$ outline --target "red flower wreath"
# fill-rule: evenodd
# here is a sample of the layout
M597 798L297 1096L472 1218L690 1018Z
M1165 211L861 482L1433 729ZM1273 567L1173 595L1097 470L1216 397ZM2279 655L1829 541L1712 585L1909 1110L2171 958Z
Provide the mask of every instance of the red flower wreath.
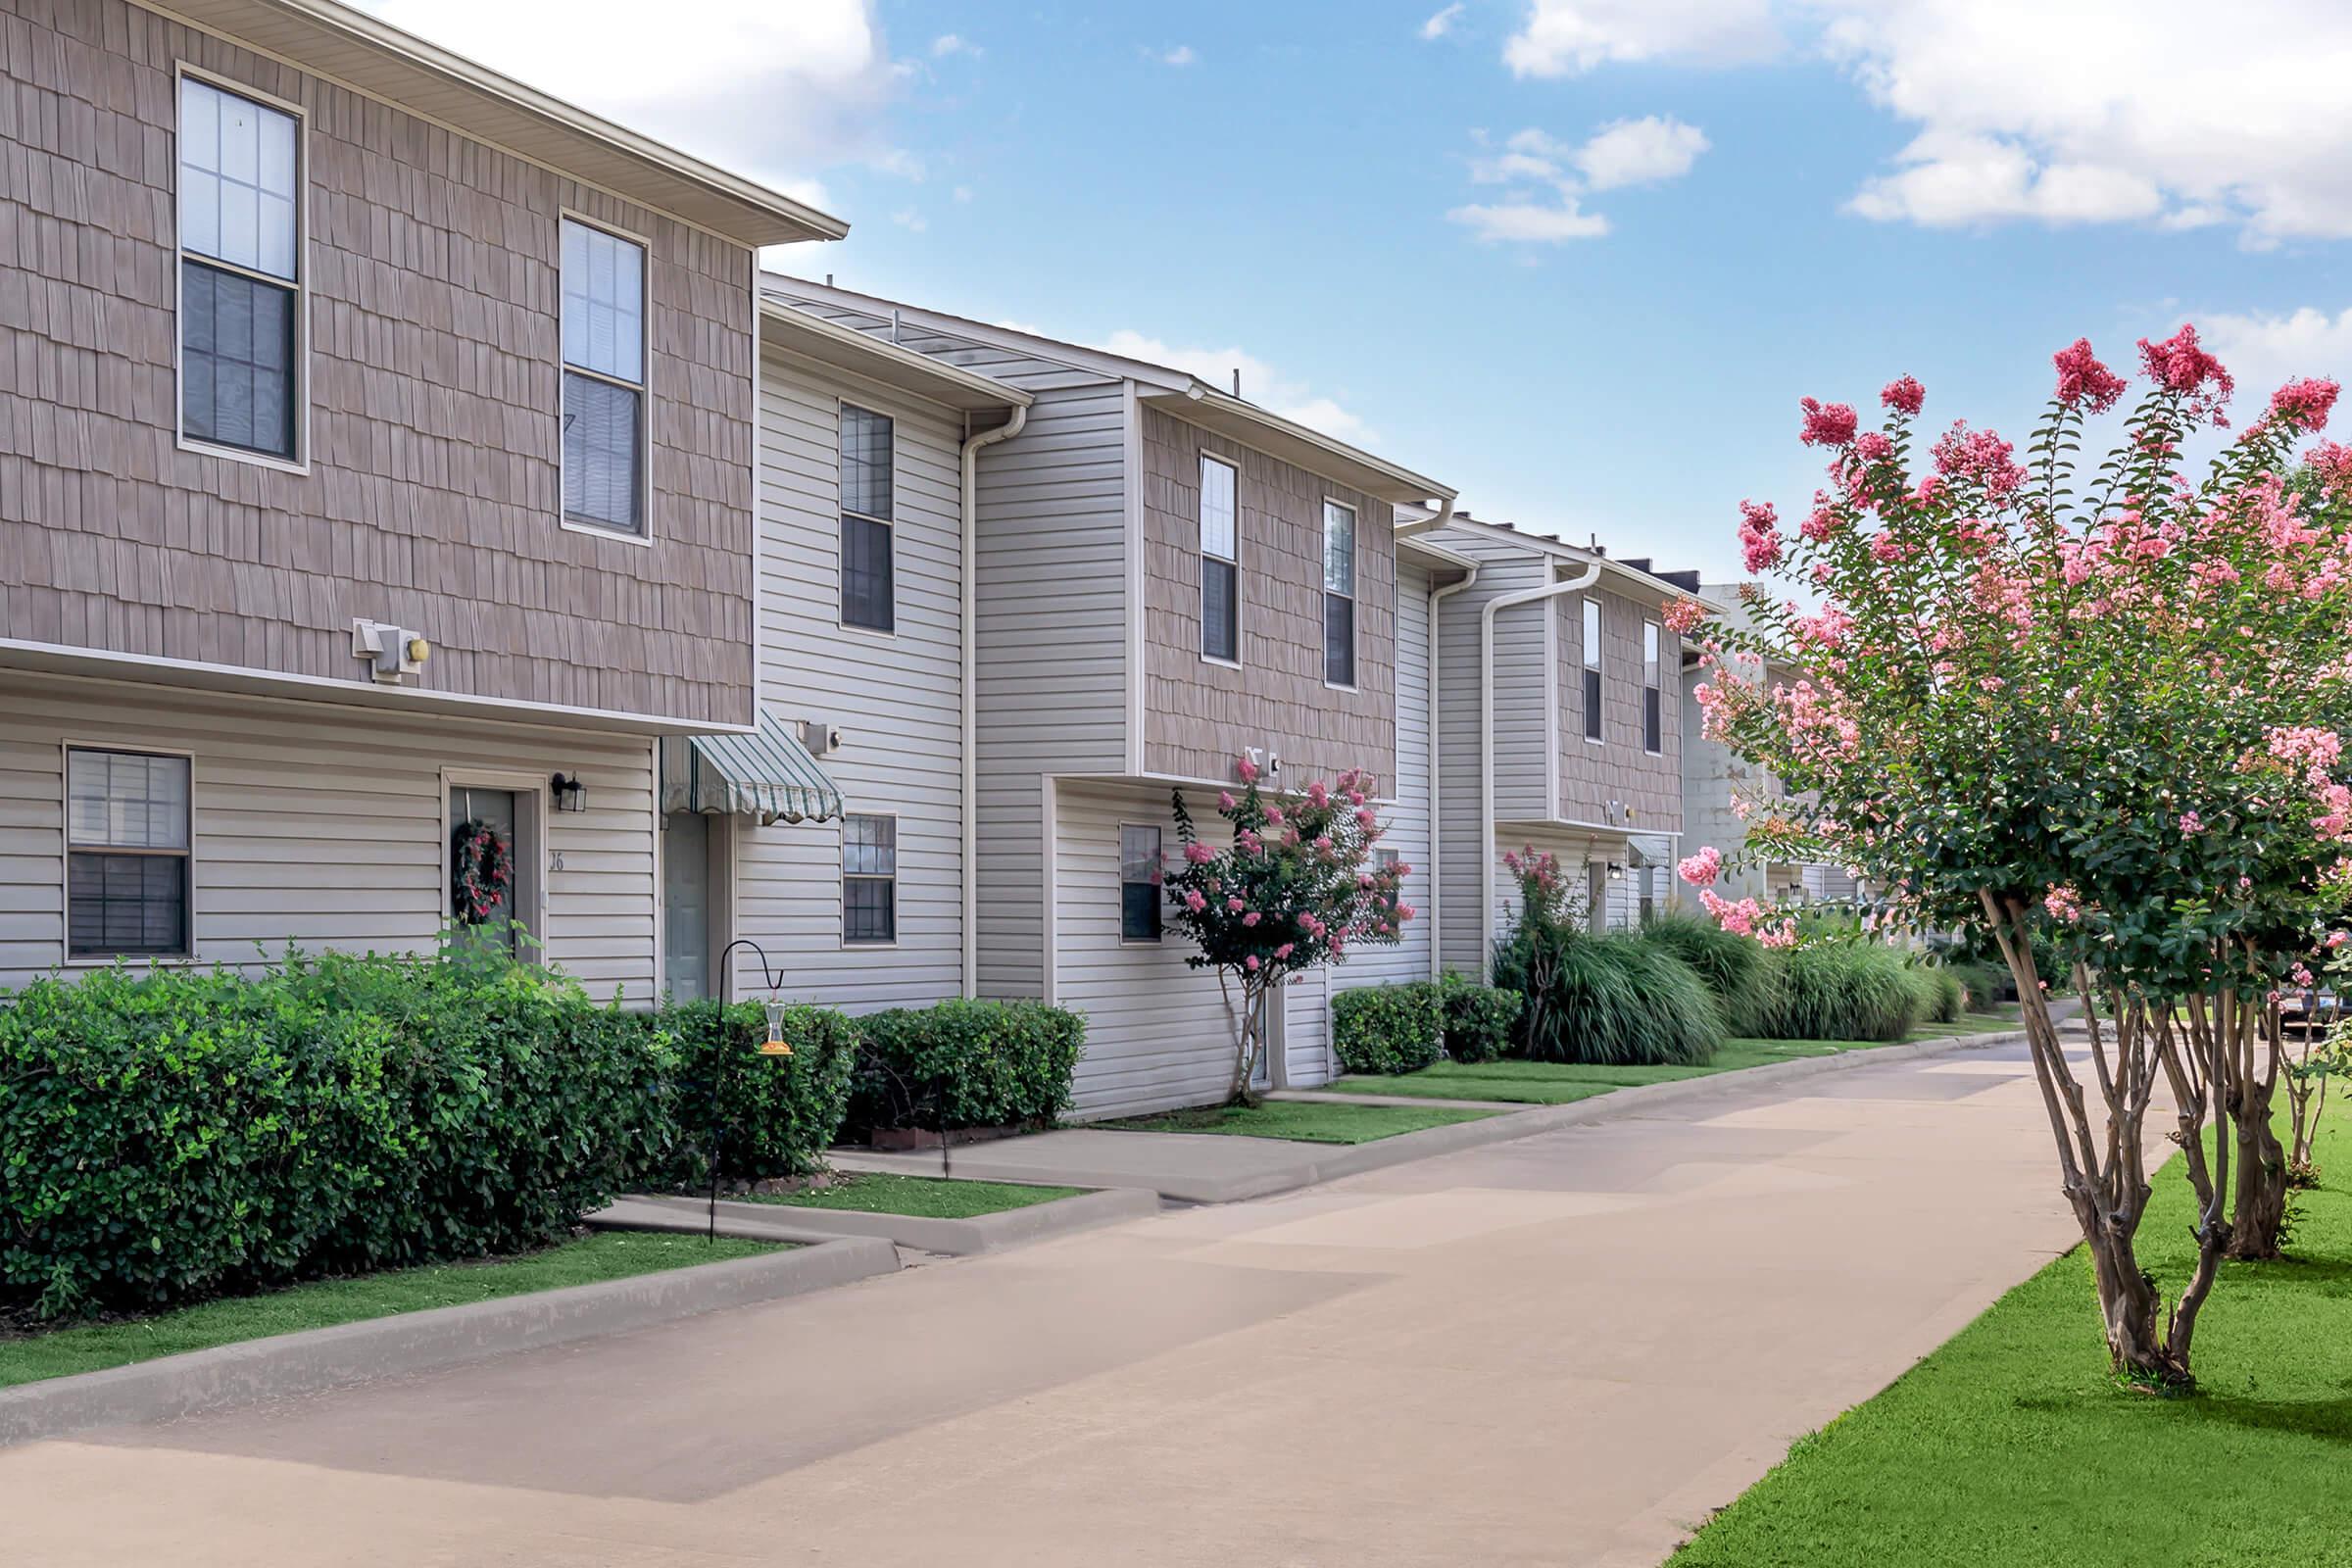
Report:
M453 831L451 853L452 908L457 919L466 925L485 924L512 885L514 868L512 847L492 826L477 818L465 821Z

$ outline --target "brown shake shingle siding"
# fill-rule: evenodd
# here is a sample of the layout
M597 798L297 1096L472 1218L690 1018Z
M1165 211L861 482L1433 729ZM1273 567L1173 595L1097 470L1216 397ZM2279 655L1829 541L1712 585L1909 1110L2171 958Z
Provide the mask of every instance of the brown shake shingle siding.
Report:
M400 622L435 643L420 685L465 694L723 723L749 723L754 710L753 304L749 250L120 0L0 0L0 636L349 681L364 678L349 650L354 617ZM306 111L309 472L289 473L176 446L174 67L181 63ZM647 240L649 249L648 374L652 548L560 527L559 220L566 212Z

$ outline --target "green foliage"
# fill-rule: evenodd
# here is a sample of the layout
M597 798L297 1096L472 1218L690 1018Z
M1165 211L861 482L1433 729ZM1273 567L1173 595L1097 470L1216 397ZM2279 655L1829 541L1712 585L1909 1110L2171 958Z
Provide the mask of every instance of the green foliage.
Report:
M1960 976L1946 966L1914 959L1913 970L1926 984L1930 1001L1925 1015L1927 1021L1945 1024L1957 1022L1966 1009L1967 988Z
M851 1078L858 1059L858 1033L848 1017L834 1009L800 1004L787 1009L781 1035L793 1051L789 1057L760 1054L767 1034L761 1004L700 1001L670 1004L660 1014L660 1026L676 1052L680 1099L675 1108L680 1135L670 1152L668 1171L672 1185L699 1185L710 1180L710 1147L716 1128L720 1176L729 1179L760 1179L808 1173L821 1165L822 1152L833 1143L849 1110Z
M1070 1106L1074 1069L1083 1046L1085 1026L1081 1015L1038 1002L953 999L922 1009L896 1009L869 1014L858 1020L862 1044L852 1085L848 1127L860 1137L878 1128L943 1129L1048 1125Z
M1477 983L1448 968L1440 979L1443 1015L1443 1043L1446 1056L1456 1062L1473 1064L1492 1061L1502 1055L1510 1044L1511 1031L1524 1006L1524 999L1518 992Z
M1674 955L1698 972L1718 1002L1729 1029L1737 1035L1754 1034L1771 988L1772 952L1751 938L1726 931L1712 920L1680 911L1655 914L1641 927L1641 938Z
M1929 972L1911 964L1904 954L1876 940L1820 940L1775 954L1755 1026L1757 1036L1776 1039L1898 1041L1913 1031L1936 1002Z
M1721 1009L1700 973L1663 947L1630 935L1592 936L1564 926L1524 924L1497 949L1492 973L1496 986L1520 992L1525 1004L1512 1033L1513 1053L1536 1060L1626 1064L1693 1064L1706 1062L1727 1033Z
M1332 1001L1333 1048L1348 1072L1385 1074L1410 1072L1425 1068L1439 1059L1444 1017L1440 988L1436 982L1423 981L1397 985L1359 987L1341 991Z

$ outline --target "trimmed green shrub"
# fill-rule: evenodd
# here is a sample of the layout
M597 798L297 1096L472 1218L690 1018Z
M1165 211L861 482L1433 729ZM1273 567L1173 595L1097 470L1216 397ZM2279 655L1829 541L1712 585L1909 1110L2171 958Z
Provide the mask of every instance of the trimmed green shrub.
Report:
M1524 1005L1511 1036L1515 1054L1539 1060L1587 1063L1696 1065L1709 1060L1726 1033L1721 1008L1699 972L1664 948L1630 935L1592 936L1564 928L1539 930L1524 924L1511 940L1499 946L1492 968L1495 985L1521 993Z
M261 978L168 968L138 976L119 967L0 996L0 1300L51 1317L104 1308L154 1306L308 1276L512 1250L550 1241L628 1185L669 1147L672 1058L667 1044L641 1016L596 1006L569 981L513 962L293 955Z
M1359 987L1340 991L1331 1001L1333 1048L1342 1066L1350 1073L1391 1074L1417 1071L1440 1059L1443 1019L1440 990L1435 982L1422 981L1402 984Z
M2014 977L2005 964L1973 959L1952 959L1943 966L1959 979L1967 993L1966 1006L1972 1010L1984 1010L1999 1003L2016 1000Z
M658 1017L676 1054L678 1098L674 1110L680 1134L667 1165L672 1185L700 1185L710 1180L710 1148L715 1127L721 1178L753 1179L805 1174L820 1167L822 1152L833 1144L847 1115L859 1037L850 1018L835 1009L795 1004L786 1011L781 1037L793 1048L791 1056L763 1056L759 1049L767 1037L764 1010L760 1004L702 1001L668 1004Z
M1084 1020L1079 1014L1033 1001L981 1001L953 999L925 1008L884 1010L856 1020L862 1042L853 1079L847 1130L859 1137L879 1128L926 1129L1048 1125L1070 1106L1074 1067L1084 1045Z
M1928 1004L1924 1015L1927 1021L1949 1024L1957 1021L1966 1009L1967 992L1962 979L1947 966L1916 959L1912 964L1913 972L1924 981L1928 989Z
M1641 926L1640 938L1672 954L1696 970L1718 1002L1727 1027L1733 1034L1750 1034L1762 1013L1771 986L1771 952L1751 937L1727 932L1711 919L1684 912L1665 912L1654 915Z
M1911 1033L1936 1002L1930 980L1900 951L1871 940L1820 940L1775 954L1768 996L1758 1020L1757 1034L1767 1038L1817 1040L1896 1041Z
M1477 983L1449 969L1444 973L1440 981L1443 1015L1443 1044L1446 1056L1458 1062L1475 1063L1491 1061L1502 1055L1510 1045L1511 1031L1525 1003L1518 992Z

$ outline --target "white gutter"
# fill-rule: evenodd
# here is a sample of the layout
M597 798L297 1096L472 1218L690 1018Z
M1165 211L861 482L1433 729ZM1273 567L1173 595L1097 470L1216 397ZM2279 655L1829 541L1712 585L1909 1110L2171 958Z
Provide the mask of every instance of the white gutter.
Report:
M1442 845L1443 830L1440 729L1441 602L1474 585L1481 565L1473 560L1461 581L1431 589L1428 596L1429 657L1428 689L1430 695L1429 733L1429 839L1430 898L1429 920L1431 956L1430 978L1441 978L1444 964L1442 939L1444 896L1442 878ZM1485 958L1482 953L1476 979L1484 983ZM1445 510L1450 514L1450 500Z
M966 438L961 447L961 510L959 631L960 740L960 956L961 995L967 999L977 997L977 892L976 638L977 471L981 449L1018 435L1025 425L1029 407L1017 403L1004 423Z
M1495 616L1501 610L1583 591L1596 583L1602 571L1602 563L1597 559L1588 562L1579 575L1543 586L1497 596L1483 606L1480 654L1481 840L1481 954L1491 951L1494 938L1495 824L1494 710L1494 645ZM1558 714L1547 714L1546 735L1552 735ZM1556 810L1556 801L1545 804ZM1556 748L1556 740L1545 743Z

